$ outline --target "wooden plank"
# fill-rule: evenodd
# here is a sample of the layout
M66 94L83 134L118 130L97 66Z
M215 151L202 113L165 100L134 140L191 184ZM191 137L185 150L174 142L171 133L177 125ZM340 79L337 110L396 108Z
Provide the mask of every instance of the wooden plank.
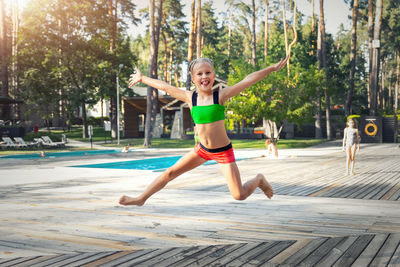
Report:
M115 252L105 252L101 253L97 252L91 252L89 253L81 253L71 257L65 259L65 260L57 262L58 263L51 264L46 267L48 267L52 266L56 267L60 266L69 265L73 264L75 266L82 265L82 262L89 262L93 260L94 258L97 259L101 257L105 257L111 254L117 253Z
M241 255L229 263L230 266L242 266L247 264L252 265L258 265L262 262L259 262L256 258L260 255L264 253L270 248L279 242L262 242L256 247L250 250L246 253Z
M390 196L389 200L400 200L400 189L398 190L391 196Z
M393 174L390 174L384 173L382 174L384 178L379 181L376 181L375 185L374 186L374 190L369 190L371 191L367 194L364 194L362 198L367 199L380 199L380 197L384 195L390 188L393 183Z
M30 257L22 258L26 260L19 262L21 263L15 264L12 266L14 267L26 267L31 266L35 264L58 256L59 255L52 255L50 256L44 256Z
M292 255L287 259L283 262L284 265L295 266L299 264L315 250L328 240L328 238L319 238L313 240L305 246L299 249L296 253Z
M388 265L388 267L391 267L400 266L400 243L397 247L397 248L392 257Z
M86 264L88 264L95 261L99 261L102 259L120 252L121 251L111 251L107 252L94 252L92 256L91 254L93 253L84 253L82 254L82 258L74 258L73 266L82 266Z
M103 266L115 266L122 267L137 266L145 264L146 261L153 258L157 258L161 256L166 253L168 253L171 251L175 252L173 248L166 248L164 249L158 249L154 250L149 253L139 256L141 257L136 257L133 259L125 260L129 257L123 257L126 259L120 259L123 261L118 260L110 262Z
M314 192L313 193L308 195L310 197L314 197L319 196L324 193L333 189L334 188L336 188L342 184L338 183L335 183L333 184L332 184L318 191Z
M283 264L287 259L298 251L302 248L308 245L312 240L313 239L303 239L297 241L287 248L280 253L275 256L271 259L270 260L271 263L278 264Z
M140 250L138 251L119 251L110 255L105 256L98 258L97 257L94 261L90 261L80 266L85 267L93 267L109 263L109 262L123 257L130 254L134 254L136 253L140 255L141 253L145 254L151 252L149 251L144 250Z
M226 254L223 255L212 263L212 265L217 266L234 266L230 263L232 262L236 259L247 253L258 246L259 246L259 243L254 243L256 242L252 243L247 243L241 246L235 250L230 253Z
M356 241L351 245L335 263L333 266L339 267L346 266L351 266L354 261L358 258L361 253L370 242L373 239L374 235L363 235L358 237Z
M332 266L354 242L357 240L358 236L350 236L345 238L330 251L324 255L324 258L319 261L316 265L317 266L323 267L328 266Z
M381 200L387 200L391 199L391 198L396 192L400 191L400 182L397 182L394 186L381 197Z
M313 266L317 263L330 251L332 251L335 246L336 246L346 238L339 237L337 238L330 238L316 249L303 260L301 261L301 265L306 266Z
M399 245L400 241L400 233L395 233L397 234L390 234L383 245L380 249L375 257L369 266L385 266L390 262L393 255Z
M215 255L219 255L221 254L216 252L218 251L220 246L209 246L199 252L194 254L190 257L183 261L182 260L173 264L174 267L190 266L194 265L202 259L211 255L215 253L218 253Z
M19 257L17 258L12 258L4 259L0 259L0 266L5 267L9 266L13 266L18 263L26 261L28 258ZM29 259L36 258L37 258L37 256L35 257L30 257Z
M264 253L256 257L256 260L262 264L259 266L264 266L271 265L270 260L283 251L289 247L297 241L280 241L278 242L277 242Z
M369 244L368 245L362 252L353 264L355 266L368 266L372 261L379 250L385 242L389 235L390 234L376 234Z
M179 262L183 262L187 259L192 257L192 255L197 255L195 254L205 249L207 247L201 246L194 246L192 247L187 247L181 248L181 252L169 258L164 260L162 264L165 266L174 266L174 264Z
M221 246L214 246L218 248L204 257L200 259L197 259L193 264L192 262L192 266L209 266L220 258L223 257L228 254L233 252L244 245L243 243L240 243L236 244Z
M35 267L45 267L59 262L65 259L67 259L74 255L69 254L66 254L62 255L58 255L58 256L43 260L43 261L38 262L34 264L30 264L30 266Z
M183 249L181 248L173 248L155 257L152 257L140 263L136 263L135 266L156 266L162 262L167 259L175 256L183 251ZM131 262L129 261L128 261L124 264L118 266L131 266Z

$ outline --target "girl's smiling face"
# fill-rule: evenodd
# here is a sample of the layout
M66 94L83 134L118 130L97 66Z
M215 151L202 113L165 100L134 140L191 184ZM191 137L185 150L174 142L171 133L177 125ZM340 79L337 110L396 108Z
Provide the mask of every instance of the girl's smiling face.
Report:
M354 126L354 121L353 120L349 120L348 124L350 128L354 128L355 124Z
M212 91L212 87L214 83L216 75L215 74L213 66L209 63L205 61L202 61L195 64L191 73L192 75L192 80L198 90L211 92Z

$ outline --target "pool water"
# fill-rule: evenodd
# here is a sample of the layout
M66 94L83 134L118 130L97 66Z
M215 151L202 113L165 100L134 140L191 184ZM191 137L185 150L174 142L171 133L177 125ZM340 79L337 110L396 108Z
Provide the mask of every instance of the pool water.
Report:
M125 169L146 170L161 171L166 169L170 167L176 163L182 156L174 156L172 157L165 157L153 158L138 160L126 161L107 163L95 164L83 165L69 166L72 167L96 168L120 169ZM204 163L203 165L217 164L217 162L213 160ZM236 161L242 160L246 158L237 158Z
M96 164L82 165L70 166L73 167L98 168L119 169L124 169L147 170L152 170L154 171L159 170L163 170L168 168L175 164L182 156L173 156L171 157L165 157L153 158L138 160L126 161L106 163ZM204 164L216 164L216 162L209 161Z
M46 152L45 150L45 157L43 158L53 158L63 157L84 156L103 154L106 154L119 153L122 151L120 150L90 150L86 151L78 151L58 152ZM24 159L32 159L41 158L40 153L36 153L34 154L29 154L11 155L1 156L0 158Z

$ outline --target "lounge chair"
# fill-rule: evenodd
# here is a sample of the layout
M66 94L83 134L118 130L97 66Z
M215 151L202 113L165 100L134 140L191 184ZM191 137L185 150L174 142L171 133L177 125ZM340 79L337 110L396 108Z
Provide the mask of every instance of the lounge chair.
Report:
M65 146L65 143L63 142L53 142L50 137L46 136L42 136L41 138L42 138L45 144L50 146L57 147L61 147Z
M18 148L27 147L27 145L17 144L14 143L10 137L2 137L2 139L4 142L5 143L0 145L3 147L10 148Z
M33 147L38 145L38 142L35 141L35 142L28 143L24 141L24 139L20 137L14 137L15 142L20 145L22 145L26 147Z

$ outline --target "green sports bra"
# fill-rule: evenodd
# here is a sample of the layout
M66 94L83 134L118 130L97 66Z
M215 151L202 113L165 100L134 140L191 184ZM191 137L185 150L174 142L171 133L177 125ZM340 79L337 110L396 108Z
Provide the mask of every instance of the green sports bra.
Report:
M213 103L215 104L203 106L197 106L197 96L198 96L197 92L194 92L192 96L192 104L191 115L195 124L201 124L210 123L222 120L226 119L225 118L225 107L222 105L220 105L218 100L219 98L219 91L217 90L213 92Z

